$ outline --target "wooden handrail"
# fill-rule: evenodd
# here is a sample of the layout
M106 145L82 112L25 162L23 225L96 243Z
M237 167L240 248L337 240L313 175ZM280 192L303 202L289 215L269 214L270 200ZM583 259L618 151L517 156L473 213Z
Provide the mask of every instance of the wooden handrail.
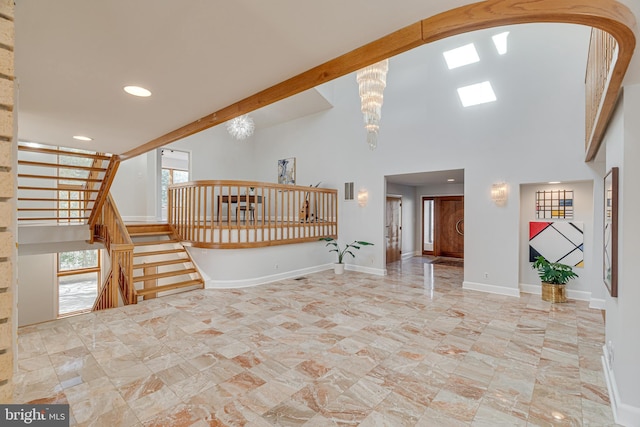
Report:
M93 229L97 222L97 218L102 209L106 199L109 197L109 191L114 179L120 164L120 159L118 155L113 155L110 160L97 195L93 208L89 217L88 223L91 229ZM115 207L115 203L112 203L113 207L117 210Z
M69 156L73 156L86 158L90 158L102 160L109 160L110 156L105 155L105 154L80 151L74 151L61 148L55 148L33 147L26 145L21 145L20 148L21 151L26 151L44 154L60 155Z
M73 165L54 163L39 162L33 161L19 160L17 165L30 166L45 167L49 168L68 169L72 169L86 171L95 171L104 172L105 170L104 168L100 168L88 166ZM58 177L58 179L64 179L64 177Z
M203 180L172 185L169 187L168 202L168 223L183 243L194 247L215 248L235 248L258 247L313 241L317 241L320 237L337 237L337 190L321 188L267 183L254 181L216 180Z
M92 242L98 240L103 242L111 259L111 270L99 293L99 297L94 305L94 309L100 309L117 307L118 303L117 293L119 292L125 305L138 303L133 280L133 253L134 245L126 227L111 195L107 192L107 197L95 219L96 223L92 227L93 232Z

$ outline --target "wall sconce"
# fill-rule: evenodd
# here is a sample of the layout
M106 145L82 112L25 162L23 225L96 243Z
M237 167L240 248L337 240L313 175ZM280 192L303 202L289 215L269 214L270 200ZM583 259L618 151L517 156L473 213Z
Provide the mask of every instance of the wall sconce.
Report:
M365 188L361 190L360 189L357 196L358 204L360 207L364 207L367 205L368 199L368 192Z
M507 201L508 191L507 185L504 181L499 183L492 184L491 193L491 197L494 202L497 206L501 206L505 205Z

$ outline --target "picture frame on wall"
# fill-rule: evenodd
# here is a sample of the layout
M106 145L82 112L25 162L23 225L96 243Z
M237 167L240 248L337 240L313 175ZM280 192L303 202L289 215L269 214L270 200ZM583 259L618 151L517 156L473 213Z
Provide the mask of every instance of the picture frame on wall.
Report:
M295 185L296 161L295 157L278 160L278 184L286 184Z
M618 218L619 194L619 167L613 167L607 174L604 179L604 210L603 269L603 279L611 297L618 297L618 291Z

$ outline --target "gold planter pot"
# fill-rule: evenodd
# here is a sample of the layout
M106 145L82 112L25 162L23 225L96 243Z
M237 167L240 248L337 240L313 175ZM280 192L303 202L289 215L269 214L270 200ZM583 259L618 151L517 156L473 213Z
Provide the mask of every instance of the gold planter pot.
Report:
M566 285L562 284L561 285L542 282L542 300L554 303L562 303L567 302L566 293Z

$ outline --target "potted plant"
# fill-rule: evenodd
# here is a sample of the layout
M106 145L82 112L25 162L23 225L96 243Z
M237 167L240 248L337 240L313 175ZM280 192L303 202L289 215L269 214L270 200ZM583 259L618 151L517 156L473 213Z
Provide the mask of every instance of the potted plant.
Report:
M542 256L537 256L531 267L536 269L542 282L542 300L557 303L566 302L566 284L572 279L578 277L571 266L560 263L552 263L548 261Z
M338 243L334 238L330 237L324 237L319 239L319 240L327 242L325 246L331 246L334 248L329 251L332 252L336 252L338 256L337 263L334 263L334 270L335 274L342 274L344 271L344 265L343 261L346 254L348 254L355 258L355 255L352 251L352 249L360 249L361 245L362 246L374 245L373 244L365 241L355 241L351 243L346 245L342 250Z

